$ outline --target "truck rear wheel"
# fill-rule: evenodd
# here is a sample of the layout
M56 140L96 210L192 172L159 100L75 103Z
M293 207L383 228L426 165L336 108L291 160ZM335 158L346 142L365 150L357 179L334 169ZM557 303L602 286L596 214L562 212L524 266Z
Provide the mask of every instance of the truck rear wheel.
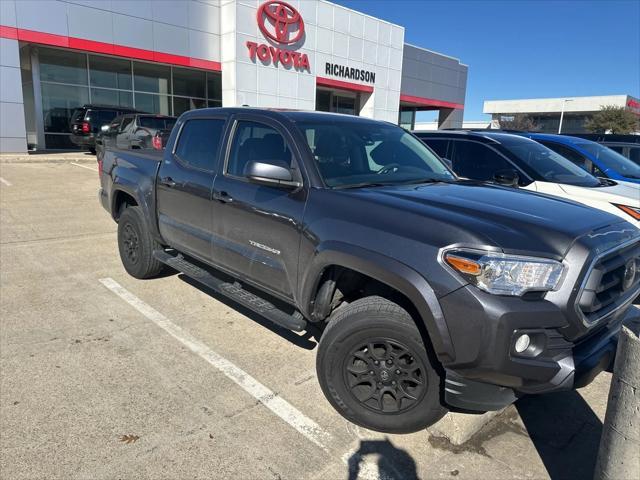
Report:
M347 419L354 423L369 429L389 433L409 433L423 429L439 420L447 412L440 402L440 376L429 360L427 349L411 316L401 306L381 297L374 296L360 299L338 311L330 321L319 343L316 365L319 382L326 397L336 410Z
M157 249L162 249L162 246L152 238L143 216L141 209L137 206L130 206L124 210L120 216L118 223L118 245L121 260L126 271L135 278L142 279L154 277L161 273L164 268L163 264L153 257L153 251Z

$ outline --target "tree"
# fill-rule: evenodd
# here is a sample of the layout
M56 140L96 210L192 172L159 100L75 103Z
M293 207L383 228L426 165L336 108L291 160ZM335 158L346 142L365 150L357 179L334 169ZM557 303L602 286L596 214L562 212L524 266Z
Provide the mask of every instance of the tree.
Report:
M507 116L501 116L499 123L501 129L506 130L510 130L529 131L534 132L538 130L539 128L536 123L532 120L530 116L526 114L515 114Z
M600 111L594 114L591 119L587 121L585 125L587 129L593 133L603 133L628 134L640 130L640 125L638 116L624 107L620 107L611 105L602 105Z

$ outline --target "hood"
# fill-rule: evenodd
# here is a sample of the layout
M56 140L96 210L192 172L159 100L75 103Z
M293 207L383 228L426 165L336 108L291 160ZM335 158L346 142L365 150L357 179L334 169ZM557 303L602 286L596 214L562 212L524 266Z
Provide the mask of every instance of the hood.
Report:
M640 185L627 182L616 182L615 185L591 188L574 186L565 184L559 184L560 188L569 195L584 196L590 197L596 199L613 203L618 203L636 207L640 207Z
M483 242L479 245L498 246L506 252L562 257L578 237L608 225L622 222L619 217L577 203L550 196L517 189L473 182L437 183L418 186L393 186L344 190L340 192L351 197L379 204L379 216L390 215L381 207L389 207L399 212L395 219L399 231L422 232L429 243L442 247L456 243ZM425 219L417 226L412 219L418 217Z

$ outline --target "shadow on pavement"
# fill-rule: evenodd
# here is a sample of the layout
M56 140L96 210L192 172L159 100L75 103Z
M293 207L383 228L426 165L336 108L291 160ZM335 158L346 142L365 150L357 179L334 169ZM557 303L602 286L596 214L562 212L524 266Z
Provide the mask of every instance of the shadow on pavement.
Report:
M357 480L364 458L369 455L377 457L378 474L380 479L413 480L418 480L416 465L415 461L407 451L397 448L387 439L383 440L361 440L360 446L358 450L352 454L348 461L348 480Z
M208 295L232 309L247 317L293 344L303 349L312 350L316 347L320 333L314 330L312 324L309 329L301 334L283 328L269 321L257 313L245 307L231 299L207 287L185 275L179 272L178 278Z
M602 430L602 423L579 393L575 391L570 391L536 396L525 396L516 403L517 410L552 480L558 480L584 478L592 478Z

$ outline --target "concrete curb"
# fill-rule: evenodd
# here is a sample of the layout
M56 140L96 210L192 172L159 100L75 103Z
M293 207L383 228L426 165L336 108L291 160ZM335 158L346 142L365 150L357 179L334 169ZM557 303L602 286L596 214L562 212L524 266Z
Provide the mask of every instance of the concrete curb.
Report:
M22 155L0 154L0 164L23 164L27 163L32 164L57 163L66 163L70 162L85 163L91 164L96 162L96 156L72 154L55 154L47 155L43 154L29 155Z

